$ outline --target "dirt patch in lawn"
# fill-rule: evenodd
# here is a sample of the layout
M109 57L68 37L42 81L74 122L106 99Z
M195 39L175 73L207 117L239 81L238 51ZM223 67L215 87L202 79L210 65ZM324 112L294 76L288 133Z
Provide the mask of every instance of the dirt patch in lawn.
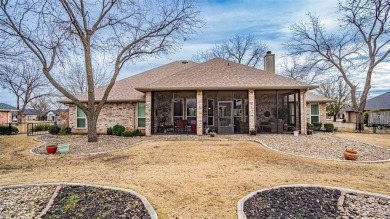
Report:
M372 144L386 148L390 149L390 134L378 134L358 133L338 132L337 131L336 136L337 136L348 139L355 140L367 143Z
M237 218L236 205L238 200L252 191L279 185L294 184L317 184L347 188L390 195L390 163L366 164L360 163L345 163L310 159L282 154L263 147L256 142L232 141L176 141L148 142L117 152L90 157L31 156L27 151L36 145L30 137L22 136L0 137L0 166L19 167L10 171L0 171L0 185L20 184L27 183L64 182L87 183L127 188L137 191L147 198L158 213L159 218ZM15 154L14 148L25 150ZM28 172L23 168L29 167Z

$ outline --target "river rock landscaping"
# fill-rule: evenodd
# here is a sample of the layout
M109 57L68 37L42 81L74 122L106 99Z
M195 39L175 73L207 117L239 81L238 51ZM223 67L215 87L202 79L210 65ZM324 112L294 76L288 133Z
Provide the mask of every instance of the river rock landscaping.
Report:
M282 218L286 219L291 218L340 218L344 219L353 218L390 218L390 198L378 197L369 195L342 191L336 189L332 189L317 187L282 187L259 192L245 201L243 210L248 219L261 218Z
M99 135L99 142L87 142L87 136L83 135L71 135L63 136L47 135L37 138L49 144L57 144L70 143L69 155L84 155L109 152L124 149L141 142L146 141L164 141L213 140L254 141L262 143L268 147L279 151L301 156L333 160L345 160L343 153L346 148L356 150L359 155L357 161L379 161L390 160L390 150L361 142L338 137L331 133L321 133L314 135L300 135L296 138L291 134L262 134L254 136L246 135L217 135L213 138L208 135L199 136L195 135L154 135L150 137L121 137L109 135ZM45 148L46 144L42 144L31 151L36 154L46 155L47 153ZM60 155L59 151L54 155Z
M126 191L79 185L41 185L35 186L12 188L0 188L0 218L92 218L132 218L147 219L151 218L141 199L134 195Z

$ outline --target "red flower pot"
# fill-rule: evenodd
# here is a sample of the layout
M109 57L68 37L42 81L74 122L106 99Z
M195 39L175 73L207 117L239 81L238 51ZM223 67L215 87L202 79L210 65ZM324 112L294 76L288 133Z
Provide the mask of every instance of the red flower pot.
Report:
M356 160L358 157L358 155L356 151L350 150L345 150L344 152L344 156L346 160Z
M46 148L46 150L48 154L52 154L56 153L57 149L57 146L55 145L47 145Z

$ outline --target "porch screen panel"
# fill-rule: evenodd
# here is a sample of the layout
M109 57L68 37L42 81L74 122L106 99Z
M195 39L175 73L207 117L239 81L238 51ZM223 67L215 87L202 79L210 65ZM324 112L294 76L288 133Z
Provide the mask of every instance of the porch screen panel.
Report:
M196 108L197 104L196 99L192 99L188 98L189 99L186 99L187 119L187 126L190 126L192 122L193 123L196 124L196 120L197 112Z
M173 117L174 123L176 120L180 120L183 119L184 113L183 104L184 106L184 100L182 99L174 99L173 108Z
M208 99L207 102L207 122L208 126L214 126L214 100L212 99Z

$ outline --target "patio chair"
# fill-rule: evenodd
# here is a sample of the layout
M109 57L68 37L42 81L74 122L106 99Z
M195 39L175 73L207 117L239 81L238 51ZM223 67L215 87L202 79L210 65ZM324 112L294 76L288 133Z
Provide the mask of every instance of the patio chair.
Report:
M186 127L187 123L186 125L187 121L185 120L176 120L175 125L175 132L178 133L181 131L182 133L186 132L186 128L188 127Z

